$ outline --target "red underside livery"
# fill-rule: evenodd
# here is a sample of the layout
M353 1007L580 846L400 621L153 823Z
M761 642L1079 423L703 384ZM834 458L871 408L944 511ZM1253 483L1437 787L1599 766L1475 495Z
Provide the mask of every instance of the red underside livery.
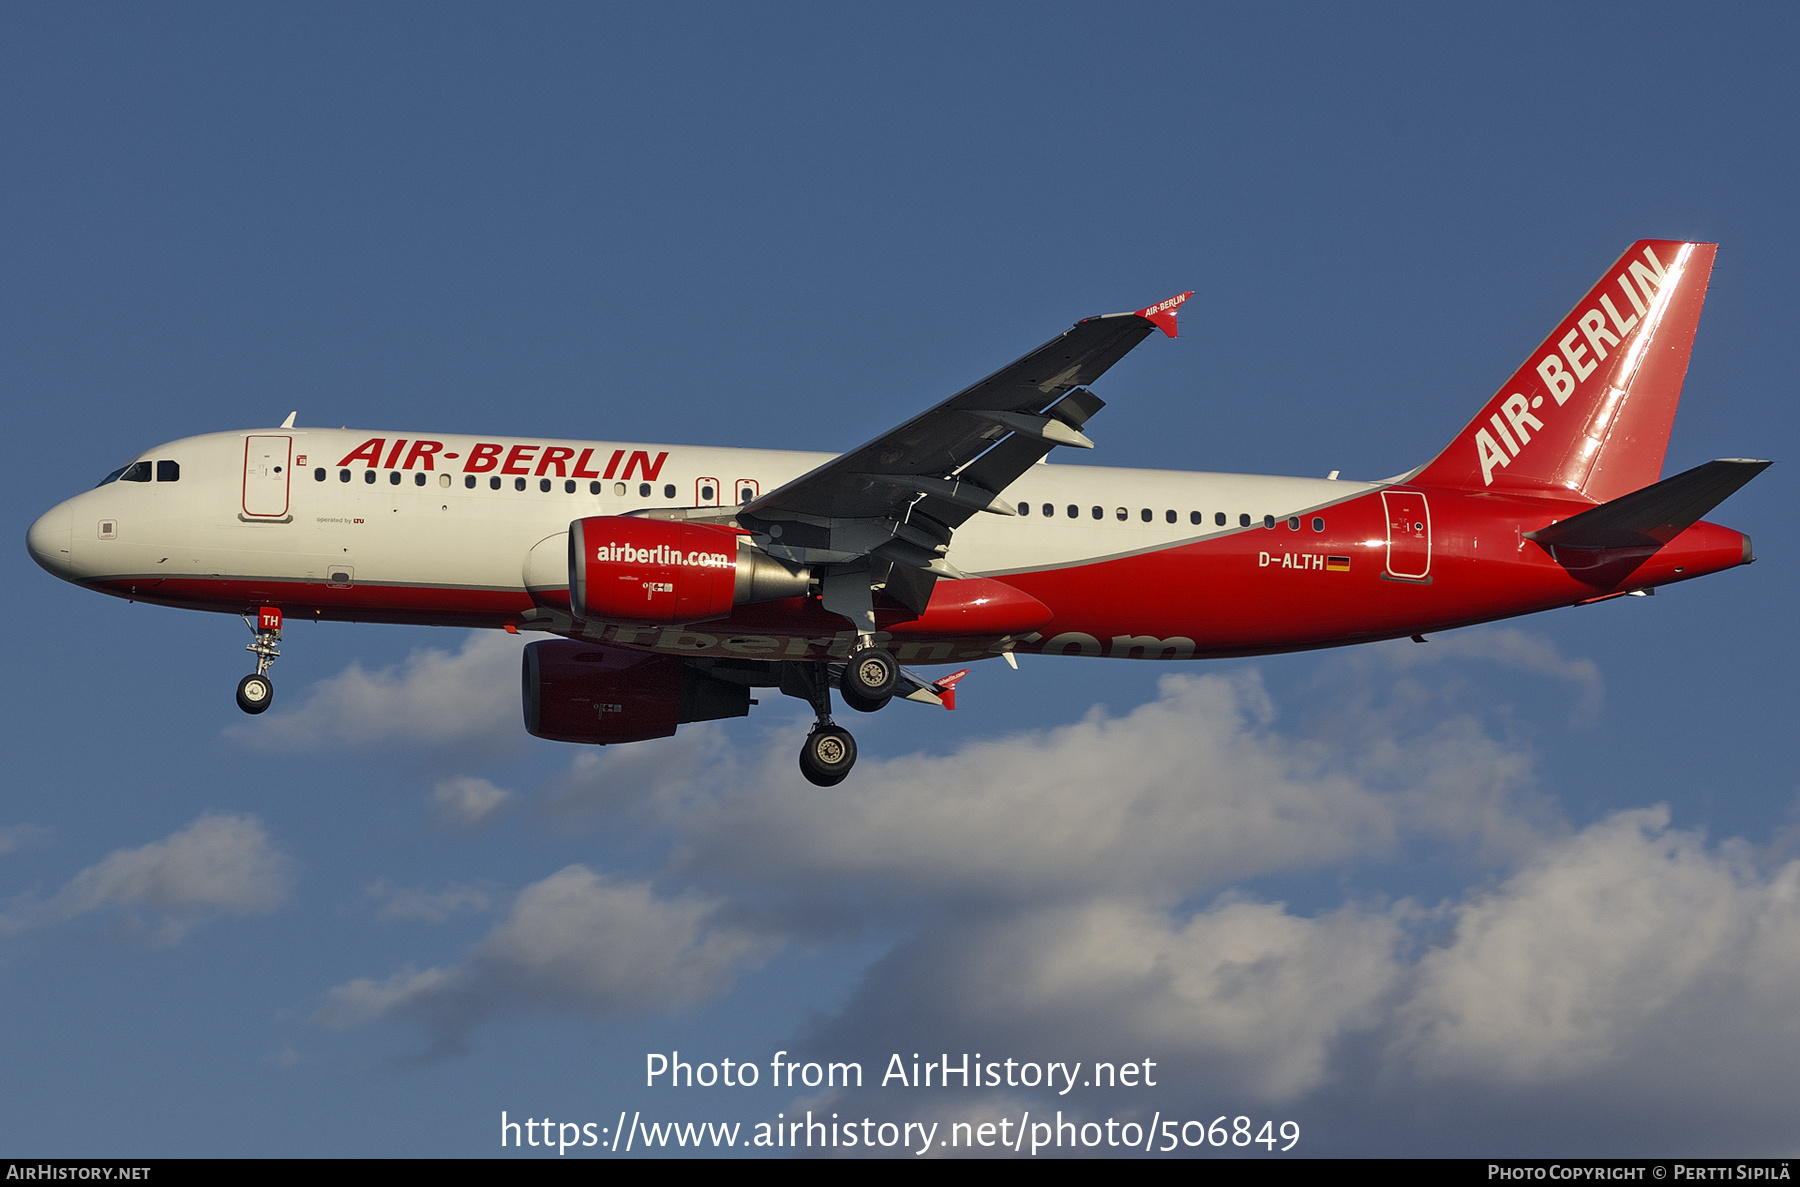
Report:
M544 739L609 744L670 735L681 723L745 715L757 687L808 699L819 719L800 756L805 776L824 786L843 780L855 758L854 740L830 719L832 688L850 708L872 712L896 697L954 708L956 675L932 678L904 666L1044 654L1167 660L1263 654L1406 636L1621 596L1751 562L1748 537L1700 518L1769 463L1727 458L1663 479L1663 460L1714 258L1714 245L1654 240L1630 247L1443 451L1415 471L1376 483L1047 465L1054 448L1092 448L1084 427L1105 404L1088 386L1156 329L1173 338L1183 294L1136 312L1091 318L901 426L843 455L612 442L550 441L293 428L210 434L157 447L37 520L27 542L38 563L64 579L132 600L245 615L258 668L239 685L240 707L263 711L284 618L489 627L542 635L524 649L521 692L527 729Z

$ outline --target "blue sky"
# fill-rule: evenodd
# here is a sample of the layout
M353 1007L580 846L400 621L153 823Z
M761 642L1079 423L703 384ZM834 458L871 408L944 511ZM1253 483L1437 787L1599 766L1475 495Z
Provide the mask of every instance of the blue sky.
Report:
M0 376L11 436L0 886L0 1144L11 1154L497 1154L498 1116L760 1120L808 1105L892 1119L964 1119L1059 1105L1029 1091L943 1095L643 1089L646 1051L766 1061L779 1049L882 1066L891 1052L975 1050L1024 1059L1157 1059L1162 1086L1060 1100L1086 1116L1296 1119L1308 1153L1790 1153L1800 1015L1794 574L1786 352L1795 313L1796 17L1786 7L1508 6L1503 9L1010 6L164 6L11 5L0 21ZM1733 455L1778 462L1714 515L1756 539L1757 565L1665 592L1404 645L1184 667L1040 659L971 674L953 715L905 705L855 723L864 758L850 784L821 793L793 771L798 702L640 746L591 753L526 738L516 716L516 641L422 628L322 625L289 632L270 715L244 719L230 695L246 664L237 620L123 604L56 583L22 549L29 521L145 447L197 432L299 423L831 449L862 441L1083 318L1194 288L1179 341L1149 341L1103 380L1096 464L1381 478L1429 458L1630 241L1645 236L1721 243L1666 470Z

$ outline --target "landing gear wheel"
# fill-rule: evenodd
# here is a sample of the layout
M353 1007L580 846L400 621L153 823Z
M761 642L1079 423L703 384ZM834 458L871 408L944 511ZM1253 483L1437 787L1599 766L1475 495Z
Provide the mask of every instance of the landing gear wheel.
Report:
M809 782L822 787L833 786L845 780L856 760L856 746L853 738L847 730L833 725L825 725L817 728L807 736L800 755L799 764L803 774Z
M840 694L845 705L854 710L867 713L872 713L884 708L892 696L884 696L871 700L864 699L847 681L840 688Z
M893 657L887 652L876 647L866 647L849 655L840 683L840 692L844 694L847 701L853 696L877 707L891 696L899 680L899 668Z
M259 674L252 674L243 678L237 686L236 695L237 704L242 711L249 714L261 714L271 705L273 693L272 683L266 676Z

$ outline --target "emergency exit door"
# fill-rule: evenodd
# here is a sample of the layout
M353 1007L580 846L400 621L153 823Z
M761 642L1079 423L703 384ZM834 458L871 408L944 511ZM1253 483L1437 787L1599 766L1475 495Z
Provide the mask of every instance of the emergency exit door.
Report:
M242 501L243 513L246 518L278 519L288 515L292 438L288 436L250 435L246 439Z
M1422 580L1429 576L1431 553L1431 537L1428 505L1424 493L1409 491L1384 491L1382 495L1387 519L1387 572L1394 577L1410 580Z

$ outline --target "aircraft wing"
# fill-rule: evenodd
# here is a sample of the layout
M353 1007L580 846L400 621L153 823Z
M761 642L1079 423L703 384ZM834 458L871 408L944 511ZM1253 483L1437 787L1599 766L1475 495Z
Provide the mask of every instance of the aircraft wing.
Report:
M745 505L736 518L770 551L808 564L899 566L918 571L928 595L931 578L962 576L941 559L952 531L977 512L1014 513L997 495L1057 445L1092 448L1080 429L1105 403L1085 388L1157 328L1174 337L1177 307L1192 293L1184 293L1141 311L1089 318L1016 361L893 429ZM918 596L918 579L897 582ZM883 584L879 572L867 581Z

